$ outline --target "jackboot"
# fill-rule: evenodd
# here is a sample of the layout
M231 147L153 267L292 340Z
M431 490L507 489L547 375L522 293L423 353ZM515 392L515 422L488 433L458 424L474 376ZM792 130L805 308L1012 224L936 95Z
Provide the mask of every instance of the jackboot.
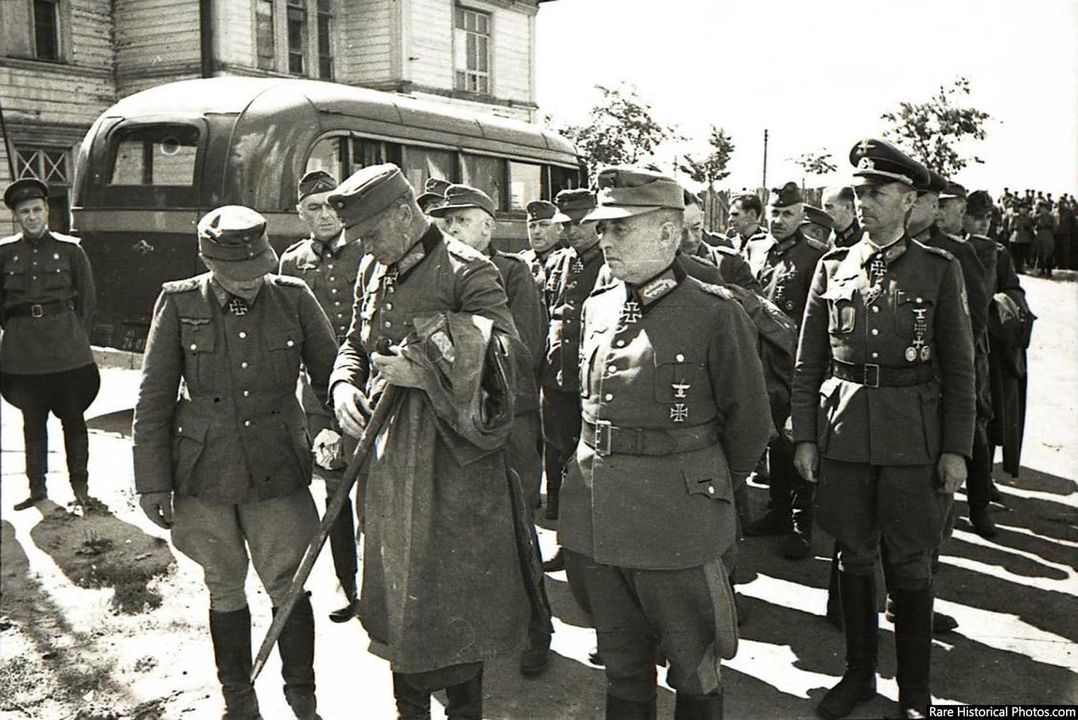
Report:
M621 699L607 692L606 701L605 720L656 720L656 702L653 698L650 702L637 702Z
M793 527L789 507L772 507L761 518L750 524L744 530L744 536L751 537L774 535L790 533Z
M335 623L344 623L358 616L359 607L356 576L358 568L355 525L352 507L346 503L331 527L329 535L331 553L336 576L347 601L346 605L329 613L329 619Z
M414 687L408 680L406 675L399 673L393 673L393 690L397 708L398 720L430 720L431 714L431 698L429 692Z
M723 691L721 687L717 692L705 696L693 695L688 695L680 691L676 693L675 704L674 720L723 720Z
M838 629L842 629L842 618L840 593L838 581L839 573L838 553L837 542L833 550L830 572L826 610L826 618L827 622Z
M341 588L348 602L344 606L329 613L329 619L335 623L344 623L358 616L359 610L359 603L355 576L351 578L346 578L340 581Z
M28 435L24 425L25 466L29 484L29 496L14 505L14 511L24 510L47 498L46 485L47 459L47 437L33 437Z
M876 675L878 640L878 614L876 608L876 579L874 574L863 576L846 573L839 571L839 587L841 598L841 610L845 628L846 648L846 669L840 682L828 691L817 707L817 714L826 720L836 720L847 716L860 704L873 698L876 693Z
M446 688L447 701L446 714L447 720L483 720L482 708L483 704L482 678L483 672L481 667L475 676L466 681Z
M542 568L544 572L556 572L565 570L565 562L563 550L560 546L554 556L550 559L542 562Z
M975 532L982 537L986 539L990 539L994 538L998 535L998 531L993 520L989 514L987 507L976 507L970 506L969 513L969 520Z
M795 560L808 558L811 554L811 547L813 532L813 517L811 509L799 509L795 507L791 513L792 532L784 538L781 549L782 555L787 559Z
M930 585L914 590L900 589L894 590L895 635L897 666L896 678L899 688L899 709L901 718L923 718L928 716L928 706L931 701L930 682L930 661L931 657L933 592Z
M210 610L209 623L218 673L226 709L221 720L261 720L258 702L253 684L250 679L252 668L251 633L251 621L249 608L245 607L239 610L224 612Z
M67 465L70 483L75 496L76 503L84 507L91 504L91 498L88 491L88 471L89 445L87 428L85 422L80 418L76 420L68 420L64 422L64 439Z
M278 648L282 664L282 677L284 681L284 695L297 720L319 720L316 712L315 679L313 667L315 636L313 613L308 593L300 596L282 629L278 641Z

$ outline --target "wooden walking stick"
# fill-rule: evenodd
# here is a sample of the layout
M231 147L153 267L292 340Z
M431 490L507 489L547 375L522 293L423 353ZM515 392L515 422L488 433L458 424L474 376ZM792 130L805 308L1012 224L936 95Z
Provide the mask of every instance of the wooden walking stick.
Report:
M396 386L388 385L379 399L353 455L346 469L342 480L328 504L317 533L312 538L294 575L284 601L277 611L265 638L262 642L254 661L251 676L252 683L260 673L304 587L305 583L338 515L347 501L351 488L358 478L359 473L369 454L373 443L390 413L399 394Z

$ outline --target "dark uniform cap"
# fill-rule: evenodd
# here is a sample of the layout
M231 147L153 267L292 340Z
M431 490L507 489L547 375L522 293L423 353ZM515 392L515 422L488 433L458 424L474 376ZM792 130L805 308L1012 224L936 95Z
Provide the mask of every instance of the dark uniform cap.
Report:
M833 229L834 224L834 220L830 214L820 208L809 205L804 205L804 219L803 223L811 223L822 226L829 229Z
M965 187L960 184L953 181L948 181L944 190L940 192L940 199L962 199L966 198L967 194Z
M460 209L477 208L487 212L491 217L495 217L495 206L490 197L480 189L460 184L455 184L448 187L445 191L445 203L429 210L428 214L433 217L443 217L451 211Z
M266 231L266 220L260 213L243 206L231 205L218 208L206 214L199 222L197 227L200 253L211 270L237 280L254 279L277 269L277 257L269 243Z
M929 168L926 168L927 178L922 178L922 182L915 186L919 192L928 192L940 194L945 190L949 181L939 173Z
M323 170L314 170L305 174L301 179L298 186L298 200L302 201L303 198L313 194L325 192L335 189L338 185L337 179L329 173Z
M395 200L406 193L415 191L396 165L389 163L362 168L354 173L336 188L327 200L334 207L346 228L350 228L386 209Z
M23 178L8 185L4 192L4 203L10 210L15 210L18 203L30 199L46 199L48 195L48 188L45 183L35 178Z
M769 205L773 207L786 207L804 202L804 198L798 185L793 182L787 182L780 188L772 189Z
M596 193L584 188L560 190L554 201L558 211L553 217L554 222L563 223L582 221L586 215L597 207Z
M991 214L993 203L992 199L988 192L984 190L978 190L968 194L966 201L966 214L976 217L984 217Z
M526 207L529 221L536 220L548 220L553 218L557 213L557 207L552 203L542 200L537 200L529 203Z
M432 207L444 201L446 190L453 184L446 180L431 177L426 180L424 187L424 192L417 197L417 204L426 212Z
M596 179L598 189L597 198L598 207L586 216L586 221L610 220L630 217L662 209L685 210L684 190L676 180L657 171L628 166L616 166L600 169Z
M899 182L915 188L925 185L929 181L927 168L892 145L882 140L870 138L859 142L850 150L849 159L855 168L853 185L885 184L891 182Z

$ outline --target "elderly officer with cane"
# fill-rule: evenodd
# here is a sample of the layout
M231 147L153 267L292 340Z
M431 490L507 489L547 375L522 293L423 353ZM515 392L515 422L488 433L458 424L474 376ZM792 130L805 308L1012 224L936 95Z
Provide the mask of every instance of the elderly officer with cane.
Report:
M250 720L261 717L251 678L251 618L244 589L249 561L253 564L276 609L285 601L293 575L319 522L310 490L312 457L305 416L295 393L301 362L311 377L311 385L323 398L336 349L332 327L309 288L299 279L269 274L277 268L277 256L268 243L265 218L249 208L229 205L210 212L198 223L199 251L210 273L165 284L155 306L147 344L134 419L134 471L141 508L154 523L172 531L173 544L203 568L210 597L210 629L228 720ZM313 613L305 593L289 615L278 640L286 700L299 720L316 719Z

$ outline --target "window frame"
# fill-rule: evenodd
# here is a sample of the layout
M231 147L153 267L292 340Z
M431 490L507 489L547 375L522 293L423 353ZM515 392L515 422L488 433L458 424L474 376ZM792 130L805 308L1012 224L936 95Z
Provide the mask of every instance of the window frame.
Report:
M494 11L487 9L481 8L462 3L456 3L453 7L452 32L453 72L453 85L454 91L467 93L484 97L495 97L494 69L495 55L494 51L495 21ZM486 42L486 71L470 70L466 67L462 69L458 67L457 62L459 47L458 33L472 34L485 38ZM486 18L487 31L485 35L481 35L476 31L469 30L465 27L458 27L457 21L460 13L469 13ZM472 75L477 79L486 79L486 91L469 89L469 79ZM464 82L460 84L458 74L464 74Z
M252 47L251 68L270 75L329 81L334 81L337 71L337 20L339 12L338 0L251 0L250 13L253 42ZM266 68L261 65L258 38L259 15L258 11L260 3L268 1L272 8L273 48L273 67ZM300 9L303 16L302 41L302 72L292 71L293 47L290 43L290 15ZM329 26L327 41L328 55L322 53L320 43L320 22L327 17ZM328 62L329 75L323 75L322 71L324 62Z
M55 15L55 30L56 58L43 58L38 55L35 9L37 0L1 0L0 9L0 57L16 58L36 62L52 64L71 64L71 13L70 0L40 0L52 4ZM9 27L19 31L9 30Z

